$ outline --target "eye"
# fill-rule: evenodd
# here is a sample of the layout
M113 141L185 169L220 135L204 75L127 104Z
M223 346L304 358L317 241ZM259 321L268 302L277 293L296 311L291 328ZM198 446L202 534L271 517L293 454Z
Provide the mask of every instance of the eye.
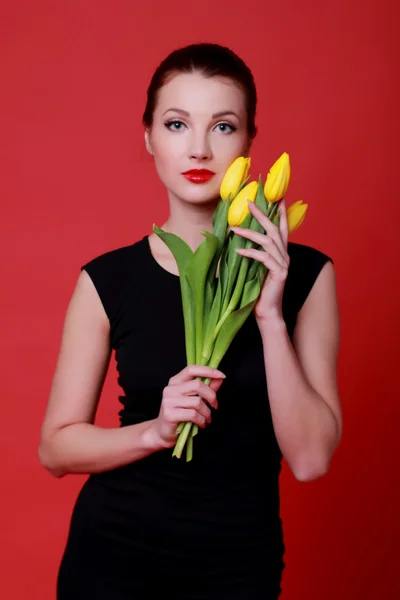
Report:
M228 128L228 129L219 130L223 133L231 133L237 130L237 127L229 123L225 122L221 123L220 123L215 127L219 127Z
M172 125L184 125L184 123L182 121L175 119L173 120L171 120L164 123L165 126L172 131L179 131L183 128L171 128Z

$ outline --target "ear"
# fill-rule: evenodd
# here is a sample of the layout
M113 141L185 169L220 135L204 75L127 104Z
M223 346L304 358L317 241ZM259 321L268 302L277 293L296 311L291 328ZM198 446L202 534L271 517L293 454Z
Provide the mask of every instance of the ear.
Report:
M148 130L146 128L144 136L146 148L150 155L151 154L152 156L153 152L151 146L150 139L150 135Z

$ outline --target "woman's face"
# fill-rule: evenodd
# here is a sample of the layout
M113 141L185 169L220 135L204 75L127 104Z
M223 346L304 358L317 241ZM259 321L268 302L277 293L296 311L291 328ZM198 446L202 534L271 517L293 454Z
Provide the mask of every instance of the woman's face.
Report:
M250 142L247 130L247 121L244 92L230 80L216 77L206 78L199 73L177 74L160 89L158 102L154 112L152 130L145 132L146 147L154 157L156 169L161 180L168 189L169 194L187 202L202 204L217 199L224 174L231 163L239 156L247 156L250 146ZM206 169L214 172L215 176L203 183L193 183L181 174L191 169Z

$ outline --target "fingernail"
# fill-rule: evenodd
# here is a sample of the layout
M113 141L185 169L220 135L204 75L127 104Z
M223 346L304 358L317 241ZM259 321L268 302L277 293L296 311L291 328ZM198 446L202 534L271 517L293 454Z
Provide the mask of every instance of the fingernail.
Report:
M217 373L223 377L224 378L226 378L226 375L220 371L218 370L215 372Z

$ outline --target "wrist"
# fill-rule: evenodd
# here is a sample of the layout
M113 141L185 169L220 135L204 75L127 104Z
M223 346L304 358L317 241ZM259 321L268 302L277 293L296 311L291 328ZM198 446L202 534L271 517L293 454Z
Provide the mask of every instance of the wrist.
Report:
M157 419L153 419L146 422L146 426L142 432L142 439L143 445L145 449L151 452L156 452L167 448L168 447L159 434L157 426Z
M261 333L271 330L275 330L278 331L287 327L282 312L276 310L269 313L261 318L256 318L257 323Z

